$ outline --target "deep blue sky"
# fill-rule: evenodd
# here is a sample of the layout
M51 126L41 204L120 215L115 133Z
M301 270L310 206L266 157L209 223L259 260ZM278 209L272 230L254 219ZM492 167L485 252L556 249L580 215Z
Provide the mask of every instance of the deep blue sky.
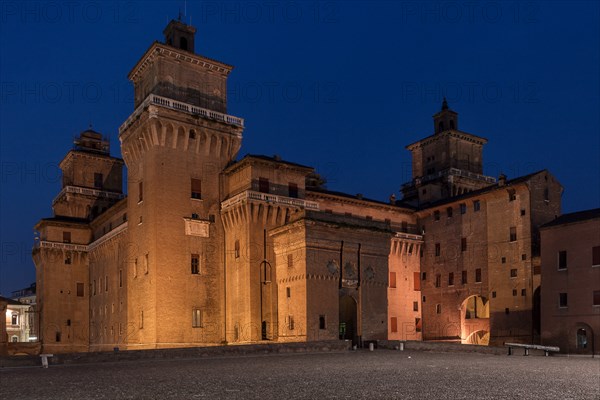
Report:
M410 156L404 146L432 133L432 115L439 110L442 96L446 94L451 107L460 114L459 129L490 139L484 153L484 173L496 176L502 171L511 178L548 167L564 186L563 211L568 212L600 206L600 103L600 14L598 2L397 2L187 2L187 20L198 28L195 52L236 66L229 79L229 113L247 120L241 153L278 154L289 160L314 166L328 179L328 188L385 200L410 178ZM162 31L169 19L177 17L179 5L184 12L184 2L36 2L4 1L0 3L0 38L1 234L0 292L5 295L36 280L30 255L34 224L41 218L51 216L51 201L61 188L57 165L71 146L74 135L92 125L94 129L110 136L113 155L119 155L118 127L133 110L132 89L126 75L153 40L162 40Z

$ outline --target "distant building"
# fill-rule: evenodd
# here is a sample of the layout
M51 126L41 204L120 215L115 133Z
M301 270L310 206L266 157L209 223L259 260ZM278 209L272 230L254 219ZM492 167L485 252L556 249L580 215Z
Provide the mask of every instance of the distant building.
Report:
M274 157L248 155L237 161L245 120L227 114L227 78L233 66L194 53L195 28L172 20L165 30L165 43L154 42L128 75L134 86L134 111L118 130L123 160L110 155L108 140L92 129L82 132L59 166L63 173L62 189L52 203L54 215L39 222L33 254L37 276L37 298L44 351L54 352L173 347L255 342L348 339L356 344L381 339L420 340L424 339L486 344L508 340L529 342L540 336L535 304L539 286L539 226L559 216L562 186L545 170L516 179L494 178L483 175L482 148L487 139L458 130L458 116L444 100L441 111L434 116L434 134L408 146L413 158L413 179L403 187L404 200L384 202L327 190L313 168ZM122 168L127 165L127 197L123 191Z
M6 303L5 316L6 341L11 343L37 341L37 337L30 330L30 325L31 317L34 313L32 305L27 304L23 304L17 301L0 296L0 303Z
M542 240L542 289L541 302L542 343L549 345L559 345L564 352L585 354L600 353L600 208L562 215L541 228Z

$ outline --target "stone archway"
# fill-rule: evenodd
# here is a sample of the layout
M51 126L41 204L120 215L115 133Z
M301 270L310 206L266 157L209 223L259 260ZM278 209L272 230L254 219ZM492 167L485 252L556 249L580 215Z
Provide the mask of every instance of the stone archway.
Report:
M460 310L461 314L461 344L467 344L488 345L490 336L489 309L489 300L483 296L477 295L473 295L468 297L462 302Z
M340 340L352 340L353 345L358 345L357 322L357 303L355 299L348 295L342 295L339 300L339 319L340 325L339 336Z
M569 353L576 354L593 354L594 350L594 343L595 339L594 334L595 334L591 326L586 323L582 322L577 322L570 331L568 340L569 342Z

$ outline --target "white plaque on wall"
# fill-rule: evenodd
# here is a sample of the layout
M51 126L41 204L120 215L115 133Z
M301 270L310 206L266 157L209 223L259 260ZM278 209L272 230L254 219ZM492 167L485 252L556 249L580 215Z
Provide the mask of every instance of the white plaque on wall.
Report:
M184 218L185 224L185 234L187 235L203 237L209 237L209 230L210 222L208 221L188 218Z

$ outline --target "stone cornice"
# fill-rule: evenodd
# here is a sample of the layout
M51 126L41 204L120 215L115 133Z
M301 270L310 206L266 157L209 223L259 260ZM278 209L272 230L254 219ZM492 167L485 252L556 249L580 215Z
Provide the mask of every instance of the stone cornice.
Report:
M406 150L407 149L411 151L447 137L452 137L477 144L482 145L486 144L489 141L485 138L481 137L465 132L456 130L450 130L444 132L432 135L413 143L406 146Z
M82 156L91 159L105 161L108 159L115 162L123 165L124 163L123 159L116 157L114 157L108 154L104 154L89 152L82 151L72 149L67 154L59 164L59 168L63 169L71 162L74 157L78 156Z
M318 199L329 200L344 204L351 204L363 207L367 206L373 208L389 211L398 212L404 214L412 214L414 210L393 204L388 204L374 200L364 199L340 195L329 192L313 191L309 189L306 189L306 197L318 202Z
M203 67L209 70L220 73L227 76L233 68L233 66L208 58L175 48L159 42L154 42L141 58L128 75L128 78L135 83L141 74L145 70L155 62L156 58L160 56L173 58L180 62L185 62Z

